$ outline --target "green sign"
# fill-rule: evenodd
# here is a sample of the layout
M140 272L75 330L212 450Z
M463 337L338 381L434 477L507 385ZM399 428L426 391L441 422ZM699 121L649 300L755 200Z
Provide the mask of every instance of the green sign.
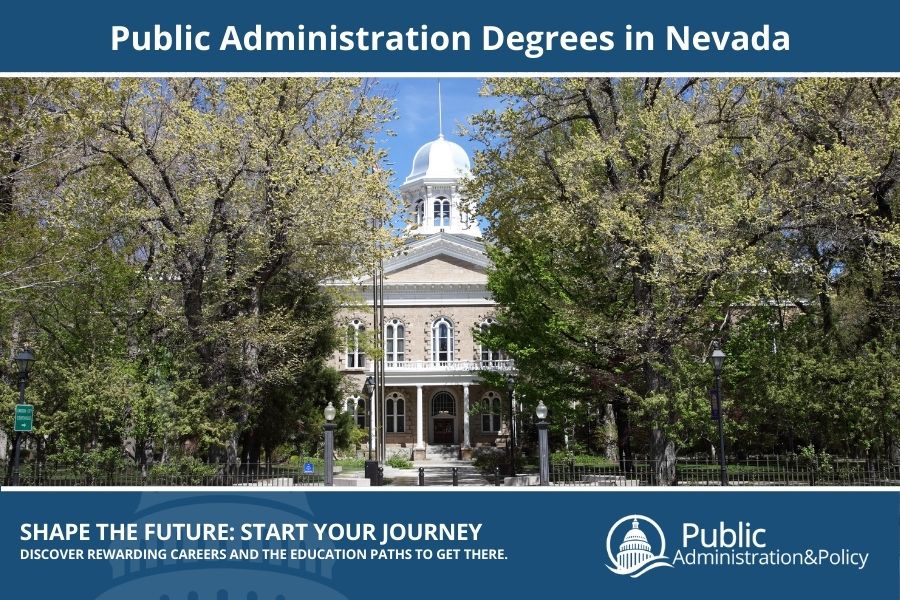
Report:
M25 404L17 404L15 408L15 424L14 431L19 432L30 432L33 428L33 405Z

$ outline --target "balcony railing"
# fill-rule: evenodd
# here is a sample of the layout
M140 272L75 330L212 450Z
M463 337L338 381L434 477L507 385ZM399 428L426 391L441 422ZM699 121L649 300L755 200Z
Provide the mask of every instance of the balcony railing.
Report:
M432 361L423 360L401 361L386 361L385 366L387 371L457 371L462 372L485 371L515 371L515 364L512 359L505 360L492 360L488 361L476 360Z

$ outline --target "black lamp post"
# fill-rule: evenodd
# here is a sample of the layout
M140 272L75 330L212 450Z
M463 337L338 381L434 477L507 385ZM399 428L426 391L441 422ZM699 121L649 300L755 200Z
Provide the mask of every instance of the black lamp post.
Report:
M515 477L517 471L515 462L516 460L516 431L514 413L514 396L516 380L513 374L507 375L507 395L509 407L509 441L508 445L509 463L509 476Z
M333 444L335 424L333 422L336 415L336 410L333 406L332 402L329 401L324 411L325 422L324 427L324 452L325 486L333 486Z
M30 368L35 359L34 354L28 349L22 349L17 352L14 358L17 367L19 378L19 405L25 405L25 389L27 384ZM17 430L14 440L14 449L13 468L11 476L11 485L16 486L19 484L19 468L21 432Z
M540 485L545 486L549 485L549 457L548 428L549 424L546 420L548 413L548 409L541 400L535 410L536 415L539 420L537 424L539 449L539 471Z
M365 477L370 480L370 485L374 486L378 485L379 463L373 456L373 431L371 423L371 415L370 410L374 409L375 378L372 376L368 376L365 381L362 391L363 395L366 400L366 422L367 426L370 430L367 436L368 450L368 459L365 461L364 472Z
M711 360L713 365L716 385L716 395L718 422L718 429L720 445L719 451L720 463L720 484L724 486L728 485L723 426L722 394L721 377L721 373L726 355L721 349L719 341L715 340L712 345Z
M374 390L375 381L373 376L368 376L365 380L362 390L362 394L365 401L366 410L365 411L365 420L367 428L371 428L371 418L370 411L372 407L372 397ZM368 458L369 460L373 460L372 434L371 430L367 436Z

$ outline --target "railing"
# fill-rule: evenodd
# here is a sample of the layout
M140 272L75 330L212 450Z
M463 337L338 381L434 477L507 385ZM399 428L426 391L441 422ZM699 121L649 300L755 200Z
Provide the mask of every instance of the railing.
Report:
M834 458L814 461L794 456L776 456L772 455L739 460L729 460L727 464L727 477L729 486L900 486L900 465L887 460ZM574 461L556 461L551 464L550 481L552 485L569 486L638 486L657 485L656 463L648 459L607 464L579 464ZM720 486L720 467L717 461L706 458L678 458L675 465L675 484L691 486Z
M421 360L403 361L386 361L385 366L387 371L418 371L427 370L467 372L478 371L511 371L515 369L514 360L508 359L506 360L492 360L488 361L474 360L434 361Z
M313 473L305 473L303 464L244 463L230 468L223 463L167 464L158 464L143 470L137 465L123 464L105 466L65 463L43 463L30 462L21 465L19 484L23 486L243 486L265 487L314 486L324 484L324 475L319 464ZM4 473L3 485L8 485L9 473Z

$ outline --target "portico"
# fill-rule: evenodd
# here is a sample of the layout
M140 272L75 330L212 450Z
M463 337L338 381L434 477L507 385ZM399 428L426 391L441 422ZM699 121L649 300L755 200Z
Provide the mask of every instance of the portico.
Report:
M479 404L501 396L501 392L482 385L479 376L482 366L477 360L433 367L421 365L416 369L406 367L388 370L386 374L386 404L383 413L388 421L384 436L389 455L410 448L412 458L425 458L427 449L437 446L458 446L461 455L468 455L470 450L477 445L495 445L504 441L506 430L499 427L499 418L482 418L491 407L484 408ZM399 403L402 403L402 425L396 426ZM503 365L490 365L492 369L510 369L512 364L506 361ZM370 414L370 433L376 430L374 416ZM372 443L376 442L372 433Z

